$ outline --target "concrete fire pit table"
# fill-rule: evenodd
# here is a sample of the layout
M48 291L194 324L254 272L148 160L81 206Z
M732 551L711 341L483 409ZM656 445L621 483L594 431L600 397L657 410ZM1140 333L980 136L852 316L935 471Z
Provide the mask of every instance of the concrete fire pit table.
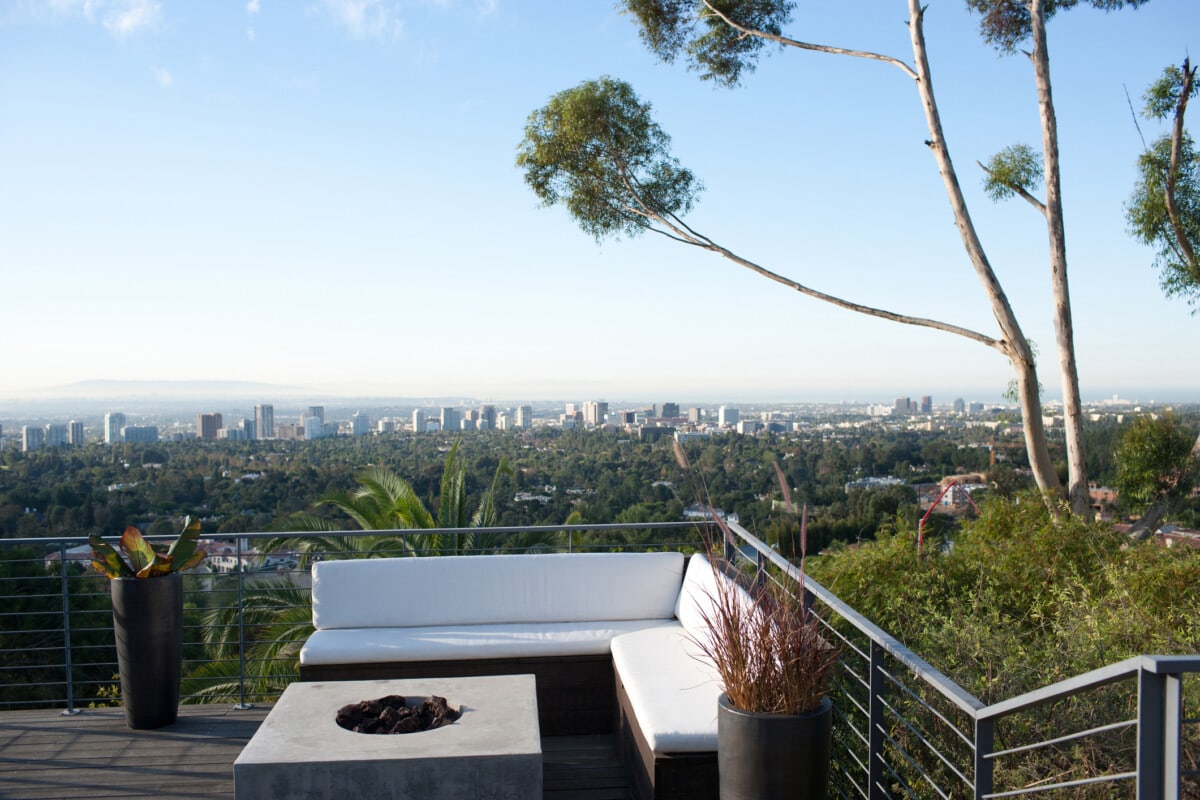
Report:
M485 798L491 800L528 800L542 796L542 758L533 675L291 683L234 763L235 799L246 800L274 797L307 800L362 798ZM337 710L346 705L390 695L421 698L439 694L463 714L455 723L429 731L395 735L361 734L341 728L335 720Z

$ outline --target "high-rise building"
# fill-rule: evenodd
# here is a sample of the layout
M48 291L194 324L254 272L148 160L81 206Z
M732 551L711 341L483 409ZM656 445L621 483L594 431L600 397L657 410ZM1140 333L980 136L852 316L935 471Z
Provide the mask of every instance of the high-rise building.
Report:
M902 415L906 415L910 412L911 406L911 401L909 397L897 397L894 404L895 414Z
M105 415L104 420L104 442L107 444L113 444L122 441L121 434L121 430L126 426L126 418L125 414L118 412L110 412Z
M718 412L718 425L721 427L731 427L736 425L739 421L740 414L739 409L733 408L726 406L720 406Z
M63 423L50 423L45 426L44 431L44 444L48 447L63 447L67 445L68 441L68 434L69 430L67 424Z
M532 424L532 407L528 405L522 405L517 408L515 422L517 428L522 429L529 429Z
M440 411L440 417L441 429L444 431L457 431L462 429L462 418L457 409L450 407L442 407Z
M965 413L966 406L963 398L958 398L954 400L953 409L954 413L960 415Z
M381 419L377 421L377 432L381 434L391 433L395 431L395 422L391 419Z
M84 441L84 427L82 421L72 420L69 423L68 443L73 446L81 446Z
M370 427L370 421L368 415L358 411L352 417L352 436L362 436L368 434Z
M670 402L665 402L656 407L658 417L663 418L680 418L680 408L678 403Z
M698 407L689 408L687 415L689 422L697 424L701 421L702 413L702 409Z
M300 418L303 420L311 417L315 417L324 423L325 419L325 411L324 406L314 406L316 405L307 407L302 413Z
M928 414L932 413L932 400L931 396L922 396L920 402L920 413L924 414Z
M421 433L425 432L425 417L424 412L420 409L415 409L412 413L412 428L415 433Z
M157 426L126 426L122 432L122 437L124 441L131 443L154 443L158 442L159 438Z
M275 427L273 415L273 405L269 404L260 404L255 406L255 433L257 439L271 439L275 438Z
M45 432L43 428L36 426L22 426L22 451L27 452L31 452L41 449L44 443L45 436Z
M202 413L197 416L196 430L198 438L205 441L215 441L217 438L217 433L223 426L222 414L214 412L212 413Z
M594 427L598 427L604 425L608 412L608 403L604 402L588 401L583 404L583 420L585 424Z
M480 430L492 430L496 428L496 410L494 405L485 405L480 409L479 424L478 426Z
M323 438L330 435L331 431L321 418L314 415L303 418L304 438L308 440Z

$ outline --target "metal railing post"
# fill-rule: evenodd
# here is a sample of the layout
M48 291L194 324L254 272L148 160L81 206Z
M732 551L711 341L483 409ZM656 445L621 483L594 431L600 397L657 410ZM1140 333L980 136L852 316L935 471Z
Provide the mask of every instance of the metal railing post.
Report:
M574 531L570 530L568 533L568 553L573 553L574 547Z
M1164 715L1163 794L1164 800L1178 800L1181 796L1181 789L1183 721L1183 675L1179 673L1169 673L1164 676Z
M884 787L884 763L883 751L885 739L883 730L885 710L883 699L885 680L883 672L883 658L886 653L879 643L872 641L870 645L869 688L868 773L870 800L884 800L889 796Z
M990 757L994 748L994 729L995 721L991 718L982 719L976 718L974 728L974 799L981 800L994 791L994 759Z
M62 602L65 678L67 697L67 708L59 715L68 716L80 713L74 706L73 683L73 673L71 647L69 589L67 577L66 550L66 542L60 540L59 546L60 588Z
M1142 666L1138 671L1138 704L1136 797L1140 800L1159 800L1165 797L1164 765L1167 760L1164 736L1166 717L1166 676L1153 673Z
M243 566L242 539L239 535L236 539L236 563L238 594L238 641L239 663L239 683L240 701L233 707L237 710L246 710L252 708L246 701L245 637L244 632L244 575Z

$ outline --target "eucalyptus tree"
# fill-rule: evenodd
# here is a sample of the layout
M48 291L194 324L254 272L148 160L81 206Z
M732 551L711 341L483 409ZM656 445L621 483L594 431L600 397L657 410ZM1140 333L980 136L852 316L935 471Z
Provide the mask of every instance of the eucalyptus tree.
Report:
M1161 284L1167 296L1182 296L1193 306L1193 313L1200 312L1200 258L1196 255L1200 245L1200 155L1195 150L1194 141L1184 128L1188 101L1197 94L1196 70L1185 57L1181 67L1168 67L1160 78L1146 91L1143 115L1152 120L1171 120L1171 130L1148 145L1138 161L1138 173L1133 194L1126 208L1130 230L1137 239L1157 249L1155 261L1160 273Z
M1184 128L1188 103L1200 90L1195 81L1197 70L1186 57L1180 67L1168 67L1160 78L1146 91L1144 115L1151 120L1171 120L1171 130L1148 146L1138 160L1138 174L1133 195L1127 207L1127 220L1134 236L1157 250L1155 261L1159 269L1161 284L1166 295L1184 297L1193 307L1193 314L1200 312L1200 260L1197 255L1200 244L1200 155L1195 150L1194 141ZM1191 448L1192 459L1200 460L1200 434Z
M911 63L890 55L802 41L782 34L795 5L787 0L621 0L636 21L644 43L665 62L683 55L702 78L726 87L737 86L769 45L873 61L896 68L914 83L928 129L927 144L941 177L965 251L990 305L998 330L994 336L958 325L869 306L823 292L754 262L683 222L702 189L698 179L669 154L669 136L650 118L650 108L623 82L605 77L559 93L529 118L517 160L529 185L546 205L563 204L584 231L598 238L652 232L716 254L807 296L858 313L959 335L998 351L1007 358L1015 371L1015 392L1021 406L1026 447L1037 484L1047 496L1063 492L1051 459L1043 426L1036 357L978 237L947 146L933 85L923 28L925 9L918 0L908 0ZM993 165L988 184L1001 195L1006 189L1030 200L1044 216L1049 234L1051 286L1066 421L1070 502L1073 512L1085 513L1088 498L1081 411L1071 323L1058 162L1057 128L1052 99L1044 21L1059 11L1082 3L1104 9L1138 5L1145 0L967 0L968 8L982 15L981 31L988 42L1008 53L1030 38L1043 135L1043 168L1005 171L1003 159ZM1038 174L1045 175L1046 200L1035 200L1029 185Z

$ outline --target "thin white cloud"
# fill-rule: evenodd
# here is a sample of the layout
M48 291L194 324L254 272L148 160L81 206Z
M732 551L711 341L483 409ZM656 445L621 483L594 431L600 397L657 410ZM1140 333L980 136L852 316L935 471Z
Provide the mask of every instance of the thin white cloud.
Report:
M249 0L246 4L246 13L252 16L258 13L261 9L261 4L260 0Z
M403 22L396 4L387 0L324 0L324 6L334 22L345 29L356 38L393 39L399 36L403 28Z
M246 32L248 40L252 42L256 39L256 33L254 27L248 27Z
M151 71L160 85L164 88L169 88L173 83L173 76L167 69L156 66L151 66Z
M159 0L49 0L42 8L46 10L53 16L61 18L81 18L92 24L99 23L116 38L123 39L147 31L152 31L160 27L162 20L162 12Z
M101 12L102 25L116 37L122 39L146 30L152 30L158 27L161 21L161 4L155 0L118 0L120 1L103 4L105 9ZM95 5L100 6L100 1L96 0Z

